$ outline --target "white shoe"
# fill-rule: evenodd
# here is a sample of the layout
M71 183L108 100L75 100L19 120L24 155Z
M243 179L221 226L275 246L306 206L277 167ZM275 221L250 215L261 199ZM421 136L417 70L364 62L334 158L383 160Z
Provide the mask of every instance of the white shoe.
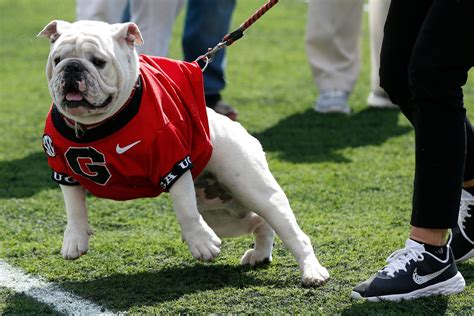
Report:
M322 91L316 101L315 107L315 111L321 113L335 113L350 114L351 110L348 105L348 101L349 93L344 91L332 90L330 91Z
M376 108L394 108L392 109L398 108L398 106L392 103L387 94L385 93L375 92L371 92L368 96L367 101L368 106Z

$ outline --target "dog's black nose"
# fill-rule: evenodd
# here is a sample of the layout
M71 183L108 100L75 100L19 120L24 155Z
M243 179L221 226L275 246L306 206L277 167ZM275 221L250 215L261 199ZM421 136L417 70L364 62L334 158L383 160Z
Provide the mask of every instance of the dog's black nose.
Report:
M64 71L67 73L77 73L81 72L85 70L85 68L82 63L74 60L69 62L68 62L64 68Z

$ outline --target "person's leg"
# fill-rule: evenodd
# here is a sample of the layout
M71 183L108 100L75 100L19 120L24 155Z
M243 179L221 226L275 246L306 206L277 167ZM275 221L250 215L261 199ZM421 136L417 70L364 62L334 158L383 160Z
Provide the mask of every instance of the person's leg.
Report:
M128 0L76 0L76 20L94 20L103 21L109 23L117 23L121 22L122 16Z
M192 61L207 52L208 48L211 48L218 44L229 31L231 23L232 14L235 7L235 0L188 0L188 3L182 42L185 60ZM228 116L235 120L238 114L231 107L220 102L220 95L225 86L225 78L224 74L225 62L225 48L216 54L212 63L210 63L204 73L204 81L206 100L209 107L213 108L218 112ZM224 106L224 109L216 108L216 106Z
M381 53L381 66L380 71L381 85L388 93L393 102L398 105L404 114L414 126L414 108L409 101L411 97L408 80L408 64L416 38L417 32L413 32L412 29L419 29L423 20L418 17L425 14L433 0L422 0L416 2L416 6L404 3L400 1L394 1L393 5L395 9L389 16L385 32L384 41ZM452 231L453 238L451 244L456 260L466 260L474 255L474 214L474 196L474 142L474 134L469 120L465 118L466 136L466 160L463 181L465 190L462 195L462 201L458 218L458 227ZM415 239L436 245L443 243L447 232L446 228L438 231L415 226L412 229L412 235ZM399 12L405 16L400 18L393 12ZM463 39L461 42L467 43Z
M310 0L308 6L308 14L305 45L308 59L316 84L320 91L335 90L350 92L353 88L360 70L360 51L359 47L363 1L359 0L355 1L339 0Z
M379 77L380 75L380 85L387 93L392 102L398 106L402 112L413 125L413 114L414 110L410 103L411 94L409 86L408 66L417 37L425 17L431 5L432 0L417 0L416 3L412 3L403 1L392 1L390 7L384 28L384 33L380 56Z
M122 15L121 22L123 22L123 23L131 21L130 4L130 0L128 0L126 1L126 5L125 7Z
M413 104L409 102L411 97L408 79L408 65L417 34L414 30L421 28L421 24L423 20L419 15L423 16L427 11L433 0L419 0L415 5L398 1L393 1L393 7L392 12L387 19L383 45L381 53L381 62L380 71L381 85L388 93L393 102L399 106L406 117L414 124L414 112ZM467 143L465 173L464 174L465 187L470 187L474 186L474 181L470 181L474 176L474 138L472 128L467 118L465 119L466 130L466 137ZM426 236L426 231L420 235L420 231L415 228L414 234L418 239L429 240L438 245L440 239L439 232L433 232L432 236Z
M466 118L465 124L466 134L466 155L463 181L463 188L461 196L461 202L456 226L452 231L452 239L450 244L457 262L462 262L471 258L474 258L474 133L473 128L469 120ZM467 49L471 57L471 66L474 66L474 43L471 42L470 48ZM471 24L471 31L473 27Z
M467 144L466 153L466 159L464 177L463 187L468 190L469 190L471 194L474 194L474 131L470 122L466 117L465 127L466 125L466 146ZM474 60L473 61L473 66L474 64Z
M466 146L465 113L462 86L467 82L467 74L474 58L474 44L467 39L474 37L474 2L467 0L454 1L434 0L415 45L409 67L409 79L412 98L410 102L415 110L413 118L416 140L416 159L413 208L411 223L413 227L439 229L454 228L456 225L464 173ZM447 25L439 21L447 21Z
M463 277L457 270L450 248L445 245L447 228L455 227L464 169L465 145L465 111L463 107L462 86L465 84L473 52L465 38L472 38L474 3L466 1L451 2L442 0L411 2L400 0L392 0L386 25L382 59L382 66L387 59L393 63L380 71L384 73L389 69L393 70L392 76L403 71L397 72L395 64L405 61L409 54L408 79L409 92L405 91L407 81L398 81L399 87L395 87L393 79L382 76L382 81L388 84L388 90L394 100L402 101L400 105L415 127L416 151L415 188L414 192L410 239L406 243L405 248L394 253L386 260L390 263L371 278L354 288L352 296L376 301L381 299L392 300L407 299L431 295L456 293L462 291L465 285ZM413 19L407 19L407 11ZM414 43L412 34L416 35ZM413 16L416 12L420 16ZM397 60L390 60L396 56Z
M305 43L307 55L316 85L319 90L319 95L315 105L315 111L322 113L339 113L350 114L348 99L359 74L360 66L360 46L359 48L363 1L329 0L310 0L308 6L308 13Z
M380 62L380 54L383 37L383 27L385 23L390 4L390 0L368 0L369 36L371 68L371 91L368 97L367 102L369 106L383 108L397 108L397 106L392 103L385 92L380 86L379 74Z
M168 53L169 44L172 33L173 25L176 17L179 13L184 3L184 0L131 0L130 5L131 17L131 21L136 23L139 27L144 39L144 44L137 47L137 51L141 54L147 54L157 56L166 56Z
M447 228L454 228L452 246L456 259L466 259L466 255L473 256L474 241L474 221L468 220L468 213L474 213L471 209L474 199L468 192L463 192L463 201L460 206L461 189L463 184L469 192L469 182L473 177L473 166L472 157L474 150L472 128L465 114L462 87L466 82L468 70L474 65L474 42L465 39L474 38L474 3L464 0L454 4L447 4L437 0L425 22L422 40L417 42L409 69L410 86L413 97L411 101L415 109L413 119L416 138L416 159L411 238L424 243L440 246L445 244ZM440 20L451 21L446 28L438 24Z

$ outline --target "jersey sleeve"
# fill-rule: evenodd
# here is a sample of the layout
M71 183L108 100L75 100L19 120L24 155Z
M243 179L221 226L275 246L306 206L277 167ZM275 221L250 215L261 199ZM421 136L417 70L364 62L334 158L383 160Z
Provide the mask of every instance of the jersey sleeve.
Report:
M57 172L54 170L52 170L51 177L52 180L57 183L63 185L71 186L80 185L78 181L72 177L66 174L64 174Z
M151 169L153 174L151 175L155 182L159 182L164 191L168 191L175 182L185 173L193 168L192 157L190 157L190 146L186 141L184 136L176 126L172 123L168 123L165 128L159 131L155 139L155 143L152 150L154 151L151 161Z

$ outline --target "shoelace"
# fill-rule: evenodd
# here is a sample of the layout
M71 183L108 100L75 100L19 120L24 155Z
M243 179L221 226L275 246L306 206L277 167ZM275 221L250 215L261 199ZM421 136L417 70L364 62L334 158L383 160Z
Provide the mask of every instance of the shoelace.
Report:
M406 267L411 260L418 261L425 259L423 255L424 247L420 244L419 247L406 245L406 247L402 249L396 251L391 254L386 260L388 264L381 270L378 271L382 273L386 272L387 276L394 277L394 274L400 270L407 271Z
M470 206L474 206L474 196L473 196L469 193L467 191L463 190L461 198L460 209L459 211L458 222L459 227L465 229L464 222L465 222L467 217L471 217L473 215L469 214Z

